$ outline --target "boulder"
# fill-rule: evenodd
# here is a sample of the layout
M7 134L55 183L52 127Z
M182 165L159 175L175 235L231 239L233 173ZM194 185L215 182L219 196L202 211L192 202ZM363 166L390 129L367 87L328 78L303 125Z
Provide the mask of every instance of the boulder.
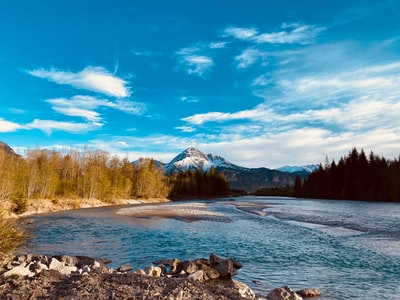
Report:
M29 267L30 271L35 272L33 273L38 274L44 270L48 270L49 269L47 265L42 263L41 261L34 261L30 263Z
M25 276L32 277L36 274L30 270L30 265L28 264L22 263L24 264L21 264L4 273L3 274L4 277L16 276L20 276L25 277Z
M71 273L75 272L79 269L75 266L69 266L65 265L65 262L62 262L57 259L54 257L53 256L49 265L49 270L53 270L57 271L61 274L66 275L71 275Z
M122 265L116 269L118 270L116 271L124 273L127 272L131 271L133 269L132 266L128 265Z
M255 295L253 291L252 291L250 287L243 283L232 279L233 287L238 290L239 294L244 298L255 298Z
M201 282L202 283L208 280L208 278L207 276L203 270L197 270L197 271L192 273L187 277L192 280Z
M199 270L199 269L197 265L194 261L183 261L179 263L179 267L178 268L188 274L191 274Z
M303 297L308 298L316 297L321 295L321 291L315 288L306 288L308 289L304 289L297 291L296 292L296 293Z
M221 278L231 278L235 273L234 265L233 260L229 258L227 259L223 259L219 257L212 253L210 255L209 263L210 261L210 266L219 272Z
M302 300L302 297L300 296L288 286L284 286L284 287L277 288L273 290L267 295L267 299L270 300Z
M220 277L220 273L216 270L215 269L210 267L206 265L201 265L201 270L206 274L209 279L216 279Z
M67 266L77 266L78 262L78 258L73 256L65 255L60 255L52 257L63 263Z
M156 266L149 266L151 267L146 267L144 270L145 274L152 277L161 277L162 273L162 269L160 267Z

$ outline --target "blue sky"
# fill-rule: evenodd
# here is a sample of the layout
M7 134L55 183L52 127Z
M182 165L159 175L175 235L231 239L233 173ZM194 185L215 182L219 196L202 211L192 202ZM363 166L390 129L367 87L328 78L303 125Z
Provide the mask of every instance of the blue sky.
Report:
M275 167L323 162L326 156L337 160L355 146L389 158L400 155L400 1L305 1L221 0L183 1L74 0L64 1L50 0L0 1L0 139L22 153L28 148L38 147L59 150L72 147L78 149L87 147L134 160L140 157L151 157L167 162L187 147L194 146L205 152L221 155L233 163L250 167Z

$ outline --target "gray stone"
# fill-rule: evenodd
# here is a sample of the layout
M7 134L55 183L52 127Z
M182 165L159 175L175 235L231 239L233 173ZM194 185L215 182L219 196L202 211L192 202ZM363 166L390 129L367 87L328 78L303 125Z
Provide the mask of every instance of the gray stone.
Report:
M78 262L78 258L73 256L66 255L63 255L59 256L54 256L58 261L62 262L67 266L76 266Z
M289 287L288 286L284 286L284 287L277 288L273 290L267 295L267 299L270 300L302 300L302 297L300 296Z
M320 296L321 294L320 290L319 290L315 288L306 288L308 289L304 289L297 291L296 292L296 293L303 297L308 298Z
M118 267L117 271L120 272L124 273L127 272L131 271L133 269L132 266L128 265L120 265L122 266Z

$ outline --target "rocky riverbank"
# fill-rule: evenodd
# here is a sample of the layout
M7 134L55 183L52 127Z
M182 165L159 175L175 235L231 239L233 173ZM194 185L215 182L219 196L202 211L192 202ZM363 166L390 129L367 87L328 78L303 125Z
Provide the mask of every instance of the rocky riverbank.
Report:
M116 271L106 265L109 261L80 256L70 256L64 255L58 256L36 255L29 254L17 256L2 264L0 270L0 298L16 300L23 299L96 299L100 300L111 299L200 299L218 300L231 299L302 299L300 295L285 287L273 291L266 297L256 296L248 286L238 281L232 279L237 269L241 268L241 264L231 258L223 259L213 254L207 259L202 258L189 261L181 261L177 259L165 259L157 261L153 265L141 270L133 271L131 265L120 266Z

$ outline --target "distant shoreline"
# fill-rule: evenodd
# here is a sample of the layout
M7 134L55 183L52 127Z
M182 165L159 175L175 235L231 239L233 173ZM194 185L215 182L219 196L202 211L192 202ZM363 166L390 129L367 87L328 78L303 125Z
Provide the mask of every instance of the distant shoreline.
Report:
M165 198L155 198L153 199L117 199L110 201L102 201L98 199L59 199L55 200L47 199L33 199L28 201L27 209L24 213L20 214L12 214L12 216L17 217L25 217L43 214L76 209L103 207L119 205L141 204L152 203L163 203L171 201Z

